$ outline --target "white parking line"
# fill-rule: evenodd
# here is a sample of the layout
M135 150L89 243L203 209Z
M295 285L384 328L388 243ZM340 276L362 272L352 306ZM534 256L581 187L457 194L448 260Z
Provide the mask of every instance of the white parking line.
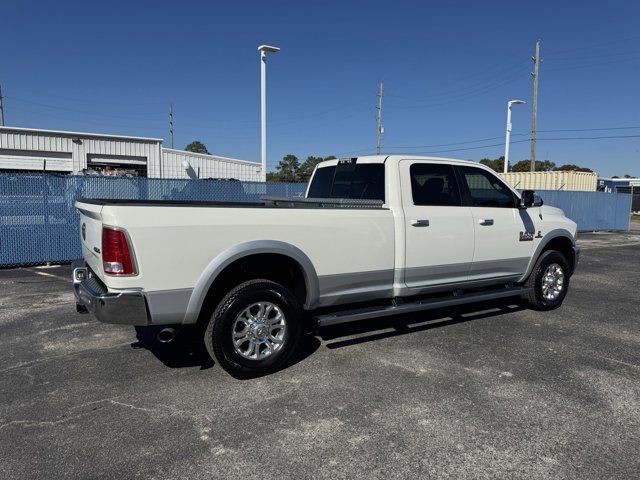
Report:
M34 269L26 269L29 271L38 275L48 277L55 278L55 279L67 281L69 279L68 278L52 274L47 272L41 271Z

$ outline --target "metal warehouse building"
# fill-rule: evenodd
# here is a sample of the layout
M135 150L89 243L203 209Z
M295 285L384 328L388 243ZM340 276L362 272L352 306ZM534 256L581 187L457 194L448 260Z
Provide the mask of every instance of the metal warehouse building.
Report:
M233 178L244 181L261 181L261 164L237 159L162 148L163 139L34 129L10 127L0 127L0 172L33 171L58 173L120 175L132 175L153 178Z
M535 172L512 172L500 174L505 180L515 188L520 189L545 190L579 191L596 191L597 183L597 173L593 172L567 171L537 171Z

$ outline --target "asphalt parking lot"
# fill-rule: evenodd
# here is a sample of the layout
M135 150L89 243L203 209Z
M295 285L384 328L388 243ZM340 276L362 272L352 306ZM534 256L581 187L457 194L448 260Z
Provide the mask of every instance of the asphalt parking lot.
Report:
M49 478L189 478L296 478L638 478L640 462L640 233L582 235L583 255L564 305L558 311L538 313L510 303L477 305L322 331L305 339L303 349L293 365L270 376L244 381L232 378L183 338L162 347L147 333L129 327L100 324L88 316L75 314L68 267L0 270L0 479Z

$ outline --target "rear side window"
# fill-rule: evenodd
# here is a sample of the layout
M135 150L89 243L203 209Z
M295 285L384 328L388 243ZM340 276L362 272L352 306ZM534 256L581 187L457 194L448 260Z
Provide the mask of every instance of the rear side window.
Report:
M414 205L449 206L460 206L460 195L453 167L445 164L414 163L410 167L410 173L413 199Z
M349 162L334 166L319 168L314 175L307 195L311 198L371 199L385 201L385 177L384 164L360 164Z
M516 198L513 192L495 175L485 170L474 167L461 166L460 171L468 189L473 206L509 208L515 208L516 204Z
M335 166L330 167L318 168L313 176L308 192L308 197L313 198L329 198L331 190L335 171Z

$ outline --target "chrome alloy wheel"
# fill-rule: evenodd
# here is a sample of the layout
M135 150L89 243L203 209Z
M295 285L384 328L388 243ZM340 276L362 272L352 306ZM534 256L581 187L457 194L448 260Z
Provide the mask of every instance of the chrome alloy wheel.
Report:
M551 263L546 269L542 278L542 294L545 299L551 301L555 301L560 295L564 287L564 272L561 266L556 263Z
M232 330L232 339L235 351L243 357L252 360L261 360L275 353L282 347L286 330L286 319L281 309L275 304L268 302L259 302L247 306L235 319Z

